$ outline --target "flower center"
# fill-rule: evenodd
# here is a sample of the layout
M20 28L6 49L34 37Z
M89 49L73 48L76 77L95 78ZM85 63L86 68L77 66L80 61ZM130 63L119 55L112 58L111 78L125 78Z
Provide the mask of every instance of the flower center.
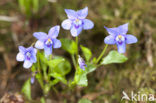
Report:
M79 28L78 27L82 24L82 21L79 19L75 19L74 21L75 27Z
M49 38L45 43L48 47L52 45L52 43L53 43L51 39Z
M26 53L26 57L29 61L31 57L31 53L29 52Z
M125 40L125 37L121 35L119 35L116 37L116 41L120 44Z
M122 39L122 35L118 35L118 38L121 39Z
M77 19L74 21L78 22L81 20Z

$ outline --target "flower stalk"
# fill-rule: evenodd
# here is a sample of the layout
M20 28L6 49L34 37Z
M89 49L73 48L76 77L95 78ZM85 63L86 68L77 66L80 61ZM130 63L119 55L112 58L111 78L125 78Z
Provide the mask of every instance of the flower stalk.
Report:
M76 70L77 64L78 63L76 63L74 55L71 55L72 60L75 68Z
M78 66L78 37L76 37L76 48L77 46L76 50L77 48L76 55L76 61L77 65L75 66Z
M96 61L96 64L100 61L104 54L108 46L108 45L107 43L100 55Z

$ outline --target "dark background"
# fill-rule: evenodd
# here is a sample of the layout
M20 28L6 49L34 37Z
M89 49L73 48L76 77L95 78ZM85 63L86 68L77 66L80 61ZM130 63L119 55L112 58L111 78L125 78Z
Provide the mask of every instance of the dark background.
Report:
M29 10L25 10L19 5L17 0L0 0L0 97L2 97L7 93L20 93L23 84L30 76L30 71L23 68L21 63L17 62L15 58L18 51L18 46L21 45L27 47L37 40L32 36L33 32L38 31L48 32L51 27L56 25L60 25L63 20L67 18L64 9L73 9L78 10L83 8L87 6L89 11L87 18L93 21L95 25L92 30L84 31L79 35L80 41L79 43L91 49L96 58L100 53L105 45L103 41L108 34L104 28L104 25L108 27L115 27L123 24L129 22L129 29L128 34L133 34L138 38L138 42L135 44L127 46L127 51L125 55L129 58L127 62L123 64L112 64L107 66L103 66L97 69L95 72L88 75L89 83L88 87L83 88L79 87L72 91L67 90L67 88L61 83L55 86L48 97L49 103L76 103L81 97L88 98L94 102L92 103L119 103L121 100L123 90L130 94L131 90L136 92L141 91L144 93L155 93L156 87L156 65L156 44L155 46L156 39L156 0L50 0L48 1L44 0L40 0L39 7L36 11L31 5ZM38 101L42 94L39 84L35 82L32 87L32 94L34 101ZM69 31L63 30L61 27L60 33L58 38L69 38L73 39ZM54 49L54 55L61 55L68 58L67 53L61 49ZM106 53L110 50L116 49L116 46L109 46ZM74 72L69 73L74 75Z

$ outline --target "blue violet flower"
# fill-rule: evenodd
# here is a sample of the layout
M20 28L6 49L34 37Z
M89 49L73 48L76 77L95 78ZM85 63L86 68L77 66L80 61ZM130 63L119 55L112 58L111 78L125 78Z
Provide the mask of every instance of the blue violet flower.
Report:
M33 84L35 81L35 77L37 73L38 72L32 72L30 82L31 80L31 84Z
M86 68L87 66L85 63L84 59L79 55L78 61L79 65L82 70L85 70L85 66Z
M32 85L33 83L34 85L35 79L35 77L33 75L30 80Z
M127 34L128 30L128 23L127 23L125 24L124 24L115 28L110 28L104 27L110 35L105 38L104 41L106 44L114 45L115 43L117 46L119 54L120 53L125 53L126 51L126 44L130 44L135 43L137 42L137 38L135 36Z
M62 23L62 27L66 30L70 30L71 33L73 37L75 37L79 35L83 29L85 30L92 29L94 27L94 23L90 20L88 19L84 19L87 17L88 13L88 7L84 7L86 8L77 11L69 9L65 9L66 14L67 14L68 19L64 20Z
M19 46L19 52L16 57L16 60L19 61L24 61L23 67L27 69L31 67L33 63L36 63L37 59L36 61L36 56L37 50L36 49L32 47L26 48L22 46Z
M52 48L60 48L61 47L61 43L60 40L56 39L59 33L60 27L61 26L55 26L53 27L49 30L48 35L46 33L42 32L36 32L32 35L38 39L39 40L35 43L35 47L38 49L44 49L45 55L46 57L50 55L51 53L52 55Z

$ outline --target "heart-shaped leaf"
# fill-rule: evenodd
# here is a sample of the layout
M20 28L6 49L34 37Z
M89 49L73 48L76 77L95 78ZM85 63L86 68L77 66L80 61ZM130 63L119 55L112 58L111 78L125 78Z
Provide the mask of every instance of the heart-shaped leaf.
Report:
M92 56L92 53L90 49L85 47L81 45L81 47L83 54L85 57L86 61L89 61Z
M61 39L62 47L62 48L71 54L75 54L77 51L77 46L75 41L67 39Z
M27 99L28 98L30 101L31 99L31 83L29 78L24 84L22 88L22 94L23 92Z
M105 57L103 59L101 63L102 64L104 65L114 63L123 63L128 60L128 58L124 56L125 55L119 53L116 51L110 51L108 55Z

